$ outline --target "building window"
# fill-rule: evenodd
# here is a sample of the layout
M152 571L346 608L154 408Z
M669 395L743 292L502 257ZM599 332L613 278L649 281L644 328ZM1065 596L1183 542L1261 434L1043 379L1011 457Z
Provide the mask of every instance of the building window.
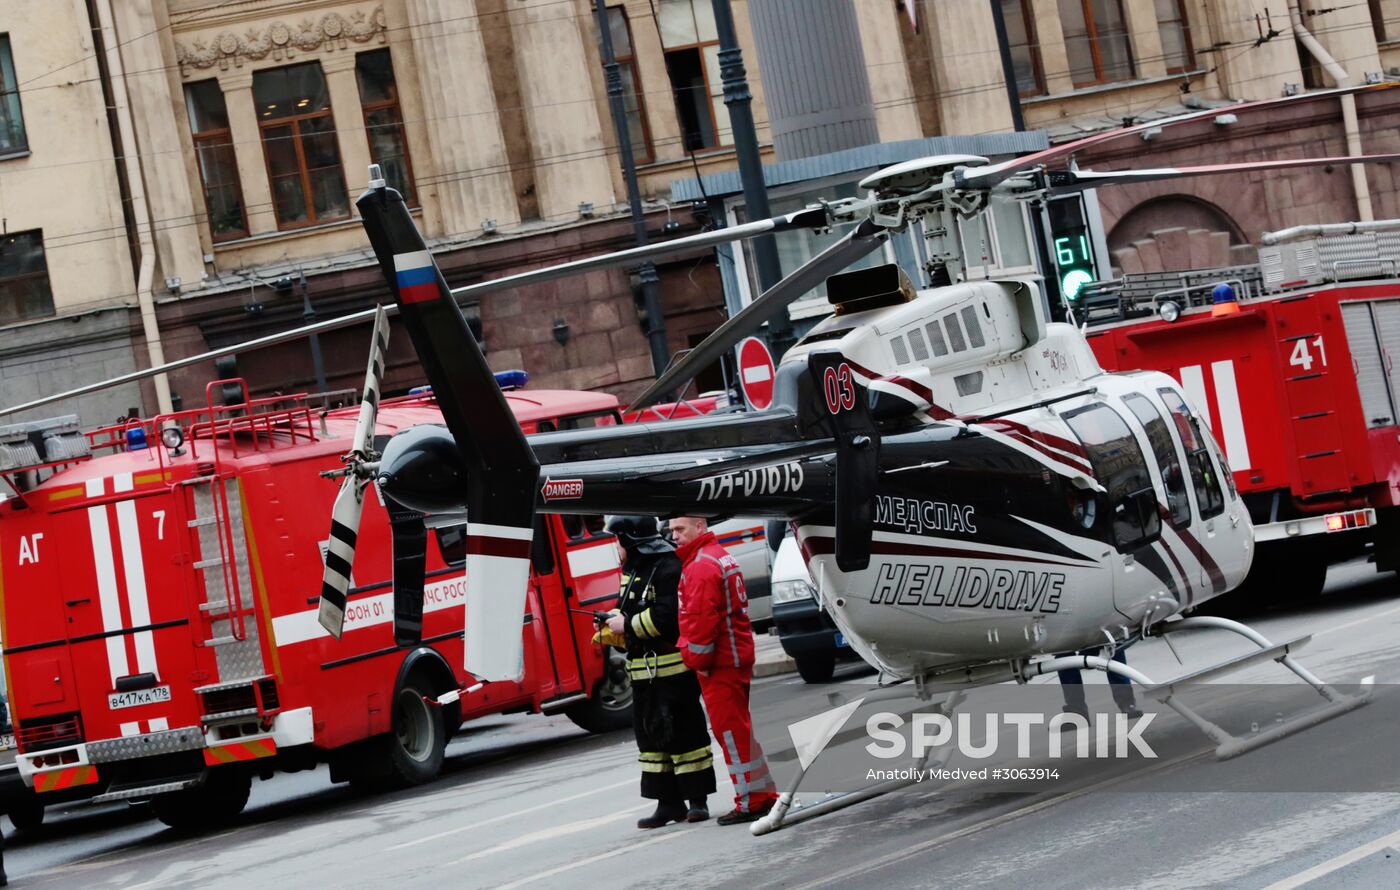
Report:
M1173 74L1180 73L1193 69L1194 63L1189 22L1187 17L1184 0L1155 0L1157 20L1164 60L1168 73Z
M676 105L685 148L690 151L732 144L732 134L727 107L723 103L723 92L718 59L719 45L710 0L661 0L658 10L658 19L668 73Z
M10 43L8 34L0 34L0 155L22 153L28 150L27 137L25 129Z
M629 22L623 7L608 7L608 14L611 39L615 60L618 64L623 90L623 102L634 161L638 164L650 163L654 159L650 134L646 119L645 106L635 54L631 39Z
M1000 0L1013 67L1020 96L1024 97L1045 94L1043 72L1032 12L1029 8L1030 0Z
M185 87L186 105L212 238L216 242L245 237L248 233L234 148L223 94L216 79L211 79L189 84Z
M356 70L372 162L379 164L387 183L402 194L408 205L417 205L411 165L390 53L388 48L356 55Z
M0 237L0 325L54 315L54 309L41 232L35 231L13 233Z
M253 83L254 100L258 115L275 210L280 228L293 228L349 217L349 201L341 164L329 94L319 63L314 62L255 72Z
M1128 80L1134 77L1130 41L1120 0L1057 0L1073 85L1080 87Z

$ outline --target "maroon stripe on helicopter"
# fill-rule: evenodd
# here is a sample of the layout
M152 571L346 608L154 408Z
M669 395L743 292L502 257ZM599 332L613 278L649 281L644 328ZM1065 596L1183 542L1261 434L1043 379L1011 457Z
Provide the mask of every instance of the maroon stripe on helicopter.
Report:
M1190 576L1185 570L1182 563L1171 547L1164 538L1159 538L1159 542L1166 554L1182 577L1186 585L1188 601L1182 605L1190 605L1194 600L1194 586Z
M531 547L531 541L518 539L469 534L465 544L466 553L470 554L521 559L529 558Z
M1087 454L1081 443L1040 430L1035 429L1024 424L1004 418L997 419L981 422L985 425L1000 425L1035 439L1052 448L1071 453L1087 459Z
M1205 548L1188 529L1179 529L1178 533L1190 552L1201 564L1211 580L1213 593L1219 593L1225 590L1225 579L1219 566Z
M996 553L979 550L965 550L957 548L874 540L871 544L871 552L875 554L901 556L917 556L976 559L997 562L1020 562L1075 567L1097 567L1097 562L1091 559L1075 562L1037 556L1028 556ZM803 542L803 547L808 557L833 554L836 547L834 537L823 535L810 535Z
M1040 454L1052 460L1080 471L1090 478L1094 478L1094 473L1087 463L1054 450L1048 446L1024 434L1006 430L992 430L998 434L1025 445ZM970 427L985 426L989 424L974 424Z
M843 358L853 371L865 377L872 383L876 381L883 381L904 388L918 398L928 403L928 411L937 420L951 419L956 416L949 410L935 403L931 389L917 382L896 374L884 375L867 368L843 356Z

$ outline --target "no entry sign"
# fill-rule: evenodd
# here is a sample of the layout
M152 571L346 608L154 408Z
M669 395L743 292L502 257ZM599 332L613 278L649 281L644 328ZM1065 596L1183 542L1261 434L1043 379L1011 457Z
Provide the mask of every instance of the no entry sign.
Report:
M769 350L762 341L754 337L749 337L740 342L738 349L740 382L743 393L750 407L756 410L764 410L770 407L773 401L775 366Z

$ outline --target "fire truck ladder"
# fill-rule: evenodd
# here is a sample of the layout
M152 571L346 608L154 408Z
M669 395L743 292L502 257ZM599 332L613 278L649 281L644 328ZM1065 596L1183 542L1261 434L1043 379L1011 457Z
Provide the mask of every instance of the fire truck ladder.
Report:
M265 672L257 622L246 620L250 609L245 606L242 591L252 589L238 480L230 476L211 475L193 479L186 483L193 495L194 517L187 524L198 536L199 556L192 565L204 581L205 599L199 606L208 623L211 635L202 645L214 648L220 683L263 676Z

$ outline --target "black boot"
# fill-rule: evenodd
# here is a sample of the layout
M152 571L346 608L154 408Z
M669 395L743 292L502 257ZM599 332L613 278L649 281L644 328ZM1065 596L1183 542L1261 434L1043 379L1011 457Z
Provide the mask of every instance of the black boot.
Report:
M690 807L686 815L686 821L690 823L694 823L706 821L710 818L706 799L702 799L690 800Z
M637 825L639 829L653 829L662 827L672 822L681 822L687 820L687 808L683 800L662 800L658 802L656 810L651 815L638 820Z

